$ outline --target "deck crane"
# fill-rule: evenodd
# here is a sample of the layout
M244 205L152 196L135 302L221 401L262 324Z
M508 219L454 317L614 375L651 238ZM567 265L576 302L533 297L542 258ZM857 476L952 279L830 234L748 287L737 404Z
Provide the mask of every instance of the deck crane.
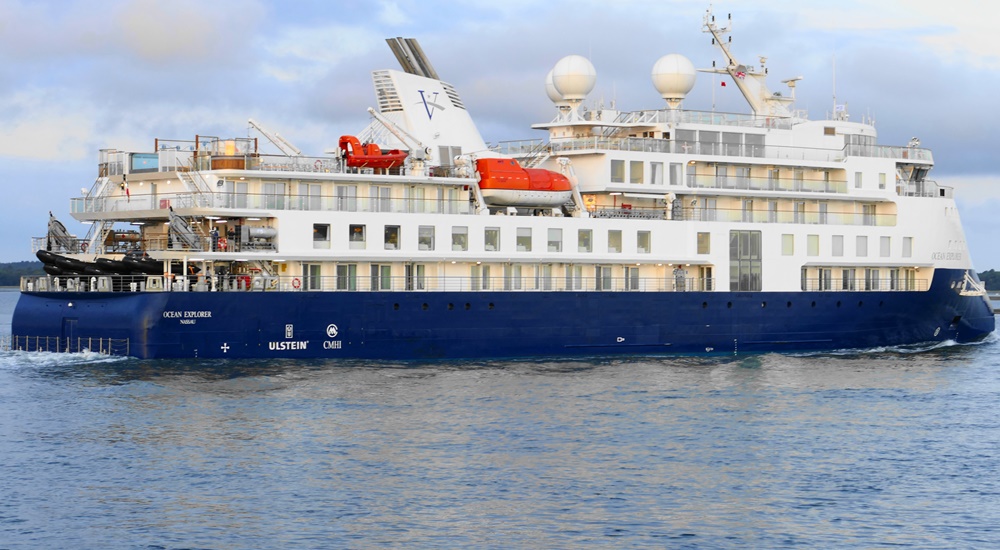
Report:
M251 117L248 121L251 127L253 127L263 135L287 156L301 156L301 150L299 149L289 142L283 137L276 133L272 133L266 129L253 119Z
M410 148L410 157L415 161L424 161L431 153L431 149L391 121L379 113L373 108L369 107L368 112L391 133L405 145Z

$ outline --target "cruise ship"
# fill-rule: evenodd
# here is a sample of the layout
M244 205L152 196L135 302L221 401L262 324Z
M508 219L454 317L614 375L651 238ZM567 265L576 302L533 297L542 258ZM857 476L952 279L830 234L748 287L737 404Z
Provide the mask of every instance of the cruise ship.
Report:
M24 278L12 322L12 345L20 350L92 351L146 358L359 358L405 360L802 352L983 339L995 329L994 315L970 258L952 189L929 178L934 158L916 139L900 145L880 145L873 124L855 121L836 102L826 120L811 120L794 106L797 78L784 79L780 92L768 88L766 58L745 65L731 52L730 21L717 23L709 9L702 27L721 57L699 71L684 55L666 54L652 64L649 109L623 112L587 101L598 74L590 60L575 54L560 59L544 80L554 106L552 120L532 126L548 138L486 144L455 87L441 80L415 39L387 40L402 69L372 72L375 93L368 128L341 136L325 153L311 156L253 119L247 137L194 136L189 139L153 138L147 151L100 150L95 182L70 201L70 215L90 228L77 238L51 213L46 234L31 243L47 275ZM682 104L701 71L739 90L750 108L746 114L684 110Z

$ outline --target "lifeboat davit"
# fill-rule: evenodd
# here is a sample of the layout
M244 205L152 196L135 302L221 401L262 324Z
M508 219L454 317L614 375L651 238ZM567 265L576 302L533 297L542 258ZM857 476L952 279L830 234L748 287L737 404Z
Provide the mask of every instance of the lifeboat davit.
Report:
M384 169L389 169L402 165L408 153L397 149L390 150L384 153L377 144L361 144L356 136L341 136L339 140L339 147L345 159L348 167Z
M479 186L487 203L492 206L526 206L549 207L563 205L572 199L572 187L568 178L561 174L549 170L524 168L514 159L506 159L489 158L476 160L476 166L479 178Z

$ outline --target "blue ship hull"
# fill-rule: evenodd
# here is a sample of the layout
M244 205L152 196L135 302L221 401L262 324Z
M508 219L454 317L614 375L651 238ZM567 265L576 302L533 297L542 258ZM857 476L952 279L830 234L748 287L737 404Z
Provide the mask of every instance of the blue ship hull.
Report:
M37 342L55 340L58 349L99 348L94 342L111 338L128 343L123 353L141 358L354 358L377 359L505 358L685 354L728 354L811 351L886 346L950 340L965 342L982 339L993 331L996 323L989 302L981 296L962 296L953 286L964 278L964 270L937 270L929 291L717 292L330 292L29 292L21 295L13 316L12 335L28 349L42 346Z

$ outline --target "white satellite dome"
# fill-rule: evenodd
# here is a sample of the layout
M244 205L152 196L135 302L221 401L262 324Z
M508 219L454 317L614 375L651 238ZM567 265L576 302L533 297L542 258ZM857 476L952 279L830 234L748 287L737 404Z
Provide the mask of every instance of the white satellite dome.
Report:
M558 61L552 71L552 79L553 85L563 100L572 101L582 101L594 87L597 75L594 66L587 58L577 55L571 55L563 58Z
M695 84L696 71L690 60L679 54L669 54L662 57L654 64L651 75L653 83L656 89L672 108L676 108Z
M551 69L547 75L545 81L545 90L548 97L551 101L557 104L562 103L563 99L561 94L555 87L553 80L553 72Z

